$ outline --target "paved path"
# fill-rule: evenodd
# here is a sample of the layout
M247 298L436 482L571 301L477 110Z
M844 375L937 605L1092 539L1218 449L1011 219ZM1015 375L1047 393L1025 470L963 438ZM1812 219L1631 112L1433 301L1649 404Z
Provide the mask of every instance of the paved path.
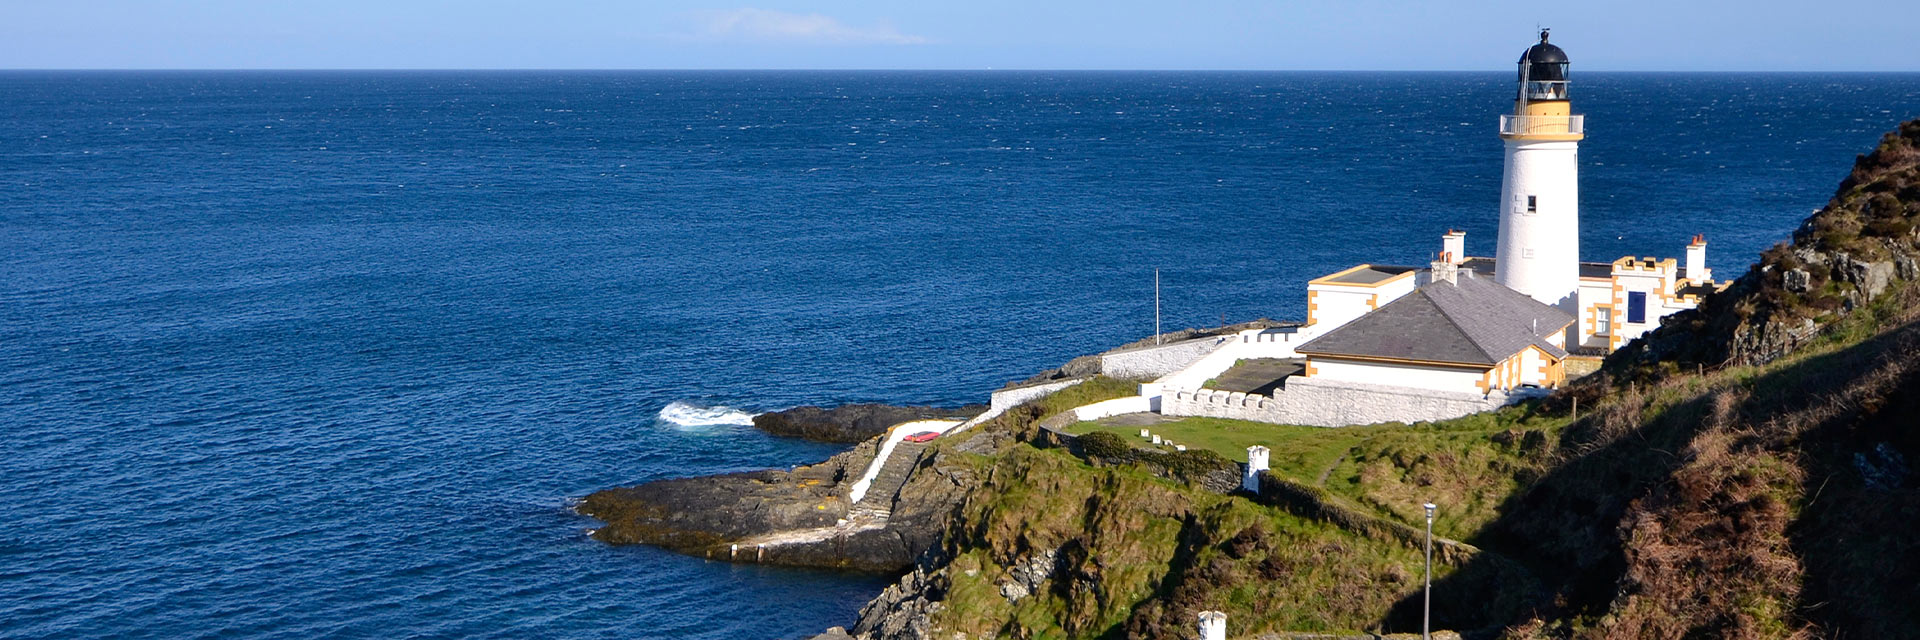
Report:
M1262 395L1271 395L1275 389L1282 387L1285 377L1300 374L1304 369L1303 360L1261 358L1245 360L1216 377L1212 388L1221 390Z

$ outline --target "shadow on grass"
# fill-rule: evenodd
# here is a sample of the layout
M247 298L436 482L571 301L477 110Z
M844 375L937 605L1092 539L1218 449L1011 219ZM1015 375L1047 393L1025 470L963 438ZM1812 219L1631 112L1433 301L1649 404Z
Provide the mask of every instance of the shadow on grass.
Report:
M1910 463L1899 486L1864 493L1854 455L1880 442L1920 464L1920 377L1909 372L1882 406L1821 407L1893 360L1913 361L1920 323L1910 323L1842 349L1777 366L1745 381L1722 377L1689 393L1684 375L1653 388L1613 388L1610 402L1573 424L1562 435L1559 452L1565 461L1500 505L1500 515L1471 542L1495 554L1475 558L1433 585L1432 628L1480 630L1487 635L1530 618L1590 621L1609 612L1628 569L1623 521L1632 505L1672 481L1690 443L1706 429L1716 391L1736 388L1748 392L1738 410L1737 425L1750 445L1784 453L1807 470L1808 483L1828 486L1806 488L1807 508L1788 531L1803 558L1806 589L1789 625L1805 620L1897 635L1920 625L1920 565L1920 540L1906 523L1920 521L1915 469ZM1417 592L1396 604L1380 624L1390 631L1418 632L1424 602ZM1512 580L1504 559L1518 561L1534 580ZM1714 633L1713 620L1698 620L1695 632Z

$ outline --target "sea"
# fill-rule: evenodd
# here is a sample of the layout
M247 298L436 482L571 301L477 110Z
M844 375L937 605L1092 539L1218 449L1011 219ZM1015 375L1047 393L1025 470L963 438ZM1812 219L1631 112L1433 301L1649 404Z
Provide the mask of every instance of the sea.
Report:
M0 638L799 638L847 623L893 576L729 564L591 540L573 501L598 489L666 478L798 465L825 458L842 447L770 436L749 427L752 414L805 404L981 402L1002 383L1153 332L1156 270L1164 328L1304 317L1304 281L1360 262L1425 264L1449 228L1466 230L1469 254L1492 254L1502 164L1496 117L1511 108L1512 73L830 72L0 72L0 601ZM1581 150L1581 257L1678 256L1695 233L1707 237L1711 267L1730 278L1827 200L1855 157L1902 120L1920 116L1920 74L1580 74L1572 95L1588 126Z

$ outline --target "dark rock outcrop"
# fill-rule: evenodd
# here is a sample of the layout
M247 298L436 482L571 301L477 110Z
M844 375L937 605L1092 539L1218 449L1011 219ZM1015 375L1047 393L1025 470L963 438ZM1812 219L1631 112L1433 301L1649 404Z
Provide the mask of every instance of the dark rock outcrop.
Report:
M586 497L576 510L606 522L592 537L613 544L652 544L690 555L741 562L893 572L907 567L938 540L952 511L977 483L963 450L989 449L998 438L983 429L948 447L909 445L895 451L884 473L859 505L848 503L849 491L872 461L880 441L870 440L824 462L787 471L772 470L666 480L597 492Z
M1669 316L1660 328L1611 355L1608 367L1615 375L1651 372L1658 363L1672 363L1684 370L1694 366L1755 365L1769 362L1789 353L1838 318L1881 297L1897 280L1920 278L1920 120L1913 120L1886 134L1873 152L1860 156L1827 205L1805 220L1792 236L1792 242L1780 244L1762 253L1758 262L1726 289L1707 297L1698 309Z
M801 466L790 471L768 470L688 478L660 480L636 486L607 489L586 496L576 510L608 524L592 533L595 539L614 544L652 544L695 555L711 555L714 550L724 550L731 541L783 531L829 526L848 514L847 491L873 457L877 448L869 442L815 465Z
M856 443L875 437L894 425L909 421L933 419L966 419L986 411L985 405L970 405L957 408L942 408L918 406L895 406L879 404L849 404L828 409L814 406L805 406L757 415L753 421L755 427L775 435L828 442Z

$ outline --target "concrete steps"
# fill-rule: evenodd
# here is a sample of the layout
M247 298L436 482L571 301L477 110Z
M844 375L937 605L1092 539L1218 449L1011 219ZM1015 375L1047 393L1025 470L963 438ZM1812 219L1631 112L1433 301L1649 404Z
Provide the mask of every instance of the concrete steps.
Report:
M892 504L928 445L903 441L899 443L881 468L862 500L850 507L850 516L855 513L876 514L883 519L888 515Z

